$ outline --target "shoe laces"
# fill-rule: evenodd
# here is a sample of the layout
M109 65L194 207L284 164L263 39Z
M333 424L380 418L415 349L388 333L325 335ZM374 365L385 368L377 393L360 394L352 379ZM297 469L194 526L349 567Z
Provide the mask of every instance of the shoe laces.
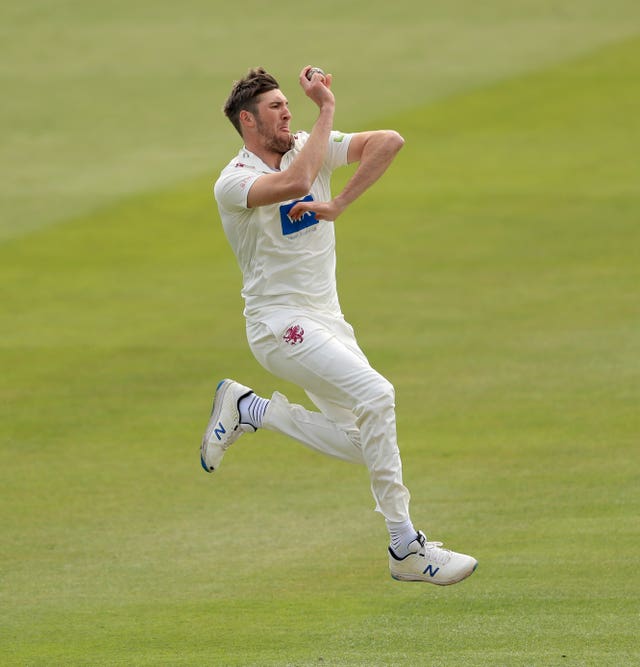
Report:
M255 432L255 428L248 424L238 423L235 428L233 432L225 444L221 444L221 448L225 451L234 443L238 440L239 437L245 433Z
M450 550L442 548L443 542L427 541L426 537L423 532L419 532L418 540L421 546L420 552L430 561L438 565L446 565L451 558L452 554Z
M452 553L450 550L441 548L443 544L442 542L425 542L425 555L427 559L440 565L445 565L451 558Z

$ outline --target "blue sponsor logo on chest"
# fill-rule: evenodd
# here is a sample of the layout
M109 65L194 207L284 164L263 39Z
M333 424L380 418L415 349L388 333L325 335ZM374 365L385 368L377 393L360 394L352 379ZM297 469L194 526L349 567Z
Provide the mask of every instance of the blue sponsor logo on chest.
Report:
M282 230L282 234L285 236L293 234L311 226L319 224L314 212L307 212L298 220L293 220L289 217L289 213L293 206L300 201L313 201L313 196L309 194L305 197L287 204L279 206Z

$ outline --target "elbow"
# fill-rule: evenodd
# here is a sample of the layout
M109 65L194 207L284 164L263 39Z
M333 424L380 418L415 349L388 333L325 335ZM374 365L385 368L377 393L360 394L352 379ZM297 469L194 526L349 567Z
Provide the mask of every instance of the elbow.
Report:
M393 151L395 153L399 152L404 145L405 141L401 134L396 131L392 130L387 130L387 141L389 146Z
M394 130L379 130L373 134L369 145L373 149L379 151L380 154L392 159L400 150L404 144L404 139L401 134Z

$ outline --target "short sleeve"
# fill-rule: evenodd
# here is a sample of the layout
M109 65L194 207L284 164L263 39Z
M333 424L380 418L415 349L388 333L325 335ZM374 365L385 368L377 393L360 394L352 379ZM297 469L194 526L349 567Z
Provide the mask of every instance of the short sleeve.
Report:
M348 148L353 134L348 134L333 130L330 134L327 154L325 158L325 162L332 170L343 166L347 165L348 155Z
M255 181L261 174L254 170L238 165L234 165L224 170L214 187L214 196L219 206L229 210L246 209L248 192Z

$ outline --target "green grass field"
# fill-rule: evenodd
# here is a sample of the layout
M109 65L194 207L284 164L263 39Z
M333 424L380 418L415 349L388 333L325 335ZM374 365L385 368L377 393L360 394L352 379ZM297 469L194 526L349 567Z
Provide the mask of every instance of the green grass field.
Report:
M330 3L309 19L293 2L251 3L243 9L193 0L177 3L11 2L0 11L2 42L0 288L0 665L99 665L343 666L638 665L640 429L640 9L633 1L438 3ZM200 470L199 444L217 379L233 375L265 395L276 388L305 403L302 392L267 375L252 358L244 337L239 273L219 225L211 193L211 181L237 148L237 138L218 110L233 79L258 62L274 70L292 103L296 127L308 125L314 113L295 88L297 70L310 61L335 73L339 130L395 127L407 141L390 172L337 222L339 279L343 308L373 364L396 386L400 443L414 522L433 538L477 557L481 565L471 579L448 589L395 582L387 574L385 524L373 511L366 471L321 457L271 433L259 432L235 445L215 479Z

